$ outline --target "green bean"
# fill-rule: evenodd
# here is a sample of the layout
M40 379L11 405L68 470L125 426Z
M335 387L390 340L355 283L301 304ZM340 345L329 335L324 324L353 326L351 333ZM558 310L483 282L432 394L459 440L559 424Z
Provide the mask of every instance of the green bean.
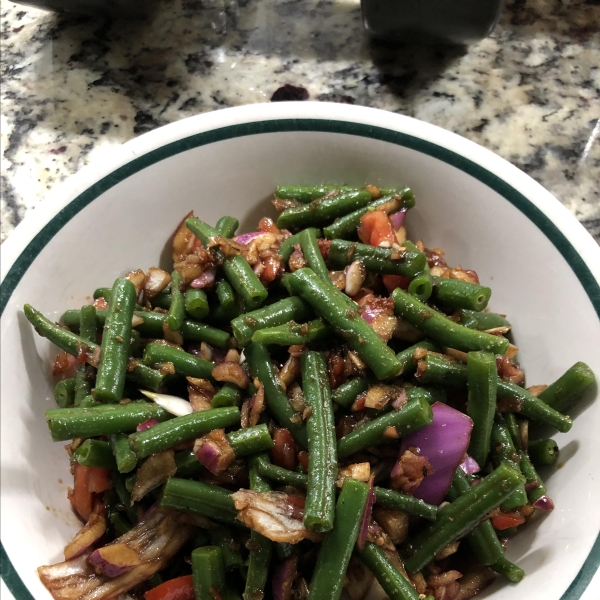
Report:
M306 488L308 481L308 476L305 474L292 471L271 464L267 455L260 455L257 460L256 464L256 468L259 474L263 477L281 484L284 485L288 485L299 488L299 489Z
M297 271L288 277L295 293L311 304L317 313L333 326L336 330L370 367L378 379L385 379L396 375L400 368L399 362L393 352L389 347L361 317L355 304L344 294L331 285L324 282L311 270L305 268Z
M306 425L309 459L307 495L304 516L304 524L308 529L319 532L332 530L335 513L335 488L337 476L337 459L335 425L326 361L320 352L308 351L302 354L301 363L302 383L305 400L311 412Z
M527 451L530 458L534 465L538 466L551 465L555 464L559 455L559 449L557 443L552 439L543 439L541 440L529 441Z
M234 306L236 301L235 294L231 285L224 279L217 280L216 289L216 293L220 304L224 309L228 309Z
M440 313L420 302L409 294L398 288L393 291L392 295L396 315L400 316L429 337L445 346L468 352L468 351L479 350L491 352L495 354L504 354L508 348L510 342L504 338L467 328L452 321Z
M415 351L419 349L435 352L439 352L439 347L433 342L426 340L422 340L400 352L396 355L401 365L401 369L398 375L411 375L416 371L417 365L417 361L414 357Z
M238 424L240 419L240 413L238 407L225 407L195 412L181 416L159 424L146 430L137 432L130 435L130 446L136 455L140 459L157 452L171 448L185 441L197 438L213 430L227 427Z
M228 433L227 437L237 457L242 457L271 449L274 444L266 424L260 424L255 426Z
M341 269L359 259L369 272L381 274L391 274L413 277L424 270L426 262L425 255L419 251L397 249L378 247L365 244L337 239L333 239L329 250L328 263L330 267Z
M54 389L54 397L57 405L61 408L73 407L75 395L75 390L76 378L69 378L57 382Z
M197 459L193 451L189 450L185 450L175 453L174 458L177 469L177 476L185 478L197 476L203 471L204 467Z
M432 293L433 287L428 263L426 260L423 269L413 277L408 286L408 293L412 295L422 302L428 300ZM407 240L403 245L404 247L413 252L419 252L418 248L411 242Z
M127 373L127 379L144 389L156 392L159 391L163 384L166 375L157 370L142 364L137 364L132 370Z
M222 552L223 562L226 571L238 568L244 566L244 560L241 554L239 544L234 539L232 530L224 526L209 531L209 536L211 544L220 548Z
M439 511L436 522L428 528L411 539L411 545L415 553L405 561L406 568L412 573L418 572L436 556L442 549L468 531L491 511L499 506L507 497L524 483L524 477L516 470L507 464L503 463L490 474L481 480L478 485L472 487L454 501Z
M303 203L309 203L322 197L333 191L345 192L358 190L358 187L347 186L325 185L315 186L299 185L297 186L276 186L275 195L281 199L291 199Z
M140 358L142 353L141 346L141 342L140 335L138 331L132 328L130 343L130 357Z
M171 477L166 483L159 501L160 505L183 510L189 510L210 518L233 525L242 525L236 520L237 512L230 492L218 486L176 477Z
M169 309L167 321L170 331L179 331L185 318L184 296L180 288L182 280L181 276L177 271L173 271L171 277L172 277L171 288L171 303Z
M190 287L185 291L184 300L185 311L192 317L200 320L204 318L209 314L210 310L206 293L201 289L195 289Z
M127 490L124 479L117 471L113 470L111 474L111 480L113 484L113 488L119 498L119 502L124 508L129 520L132 524L136 524L138 522L137 511L137 507L134 502L132 505L130 492Z
M169 283L164 289L152 298L149 299L150 303L153 308L157 307L168 311L170 309L172 300L171 291L171 284Z
M232 257L224 257L222 253L218 250L213 250L213 252L218 259L222 261L222 267L225 275L237 293L243 300L250 309L256 308L266 300L268 293L266 289L245 259L240 254ZM218 234L216 230L205 223L196 218L190 218L185 221L186 226L199 238L206 248L210 249L213 245L214 239Z
M449 312L460 309L466 309L476 311L481 311L485 309L491 296L491 289L488 287L456 279L437 277L433 277L433 299L435 303L445 310Z
M477 561L484 566L488 566L493 564L502 557L504 552L493 527L489 519L478 524L472 531L468 533L465 539ZM470 490L471 484L461 467L458 467L454 474L451 487L446 498L452 502L462 495Z
M292 408L275 372L268 351L264 345L254 343L246 348L245 353L252 375L263 383L267 407L280 425L289 429L297 443L303 448L307 448L307 434L305 426L296 424L295 419L296 413Z
M116 463L109 443L107 442L94 439L87 439L71 454L71 462L75 462L87 467L99 467L114 470L116 467Z
M506 412L502 414L504 421L504 423L508 431L512 441L514 445L517 450L522 450L523 448L521 441L521 436L519 432L519 424L515 415L515 413L510 413Z
M251 531L249 547L250 551L248 562L248 572L243 596L244 600L253 600L263 594L266 586L273 548L273 542L255 531ZM258 462L261 456L266 455L257 455L250 458L249 463L249 475L250 489L259 492L267 492L271 489L268 484L260 475L258 471Z
M191 556L194 590L196 600L213 600L215 597L222 598L226 585L226 580L222 549L216 546L205 546L193 550Z
M337 600L341 594L344 578L357 537L362 517L369 492L369 487L365 484L350 478L346 478L337 502L333 529L325 534L318 556L309 589L309 600Z
M505 381L499 378L497 384L497 395L499 399L506 398L516 398L519 404L521 414L529 419L554 427L562 432L570 431L572 424L571 419L553 409L524 389L510 382ZM457 388L465 388L467 383L467 370L465 366L434 355L428 354L420 363L417 379L421 382L437 385L446 385Z
M299 236L301 248L308 267L312 269L318 276L326 282L330 284L329 272L322 256L314 230L308 228L300 232Z
M456 313L459 317L459 323L464 326L480 330L484 330L494 329L500 327L511 327L510 323L501 315L495 313L474 311L465 309L461 309Z
M496 409L497 383L498 379L495 356L491 353L479 352L468 352L467 358L468 398L466 412L473 422L473 426L468 451L478 464L482 466L486 465L490 447L490 437Z
M309 306L301 298L295 297L290 298L286 298L268 306L236 317L231 322L232 331L239 345L243 347L247 345L252 339L253 333L261 329L283 325L291 321L301 322L313 316Z
M433 419L433 413L429 404L424 399L417 399L406 404L401 410L388 413L378 417L344 436L337 442L338 457L342 459L362 450L388 441L384 434L388 427L394 427L399 436L402 437L431 423Z
M290 257L294 250L294 246L297 244L300 245L302 231L293 235L292 235L282 242L281 243L278 252L284 261L288 261ZM316 228L308 228L305 230L310 230L315 238L321 238L322 234L321 230Z
M216 392L211 401L211 407L216 408L227 406L239 406L241 402L241 391L239 387L230 383L226 383Z
M163 363L172 363L177 373L186 376L212 380L211 374L214 367L213 363L196 356L188 353L180 349L156 343L151 343L146 346L144 353L143 362L146 366L152 366Z
M122 433L128 433L134 431L139 424L146 420L153 418L159 421L164 421L171 418L170 414L154 403L134 402L124 405L104 405L87 408L80 407L61 409L46 410L46 420L52 436L53 441L59 441Z
M337 218L354 211L359 208L367 205L372 201L372 197L368 190L348 190L337 194L331 193L318 200L305 205L289 208L281 212L277 220L277 227L281 229L293 229L309 227L317 227L331 223Z
M494 571L504 576L508 579L513 583L519 583L523 578L525 574L521 568L514 564L504 557L503 557L490 566Z
M118 278L112 288L102 340L100 359L93 396L98 400L104 403L115 403L122 399L126 376L130 345L133 313L136 299L136 289L132 282L125 278Z
M77 371L75 383L74 405L79 406L83 398L91 394L92 388L92 379L96 374L90 372L91 369L84 364L79 364ZM80 328L79 326L80 337L91 342L96 342L97 336L96 310L94 306L89 305L81 307L80 318Z
M107 301L109 300L112 288L108 287L100 287L95 290L93 294L93 298L96 299L103 298Z
M370 384L369 379L357 377L358 378L351 379L342 384L334 390L332 392L332 400L344 408L350 408L357 398L368 390Z
M420 596L412 585L408 580L389 559L384 550L371 542L367 542L360 553L360 557L370 571L373 573L390 600L419 600Z
M504 422L501 416L498 416L493 424L491 432L491 443L490 458L495 468L504 463L516 469L519 469L519 456ZM522 506L527 503L527 497L524 485L517 488L502 504L502 510L510 510Z
M116 467L120 473L128 473L135 469L137 462L137 458L129 445L129 436L125 434L114 434L109 437L110 446L116 462Z
M87 408L99 406L107 406L95 400L91 394L82 399L78 407L83 408Z
M425 518L429 520L435 521L438 510L436 506L426 503L422 500L399 492L375 486L376 502L377 505L402 511L407 513Z
M578 362L567 370L560 378L539 394L538 398L559 412L564 412L571 409L581 398L588 387L594 383L595 377L593 372L588 365L582 362Z
M131 523L120 514L116 511L109 511L108 516L109 521L113 528L117 537L119 537L130 531L132 527Z
M229 216L223 216L216 222L215 229L220 236L227 238L232 238L239 226L239 222L236 218Z
M373 210L383 210L387 215L402 209L412 208L415 204L414 199L414 194L407 188L391 194L387 194L364 207L358 209L337 219L330 225L324 227L323 232L327 238L332 239L337 238L346 239L356 234L359 226L361 217L367 212Z
M287 346L297 344L306 344L313 341L325 338L333 333L330 327L321 319L317 319L301 324L291 321L283 325L261 329L253 333L252 340L253 343L284 345Z

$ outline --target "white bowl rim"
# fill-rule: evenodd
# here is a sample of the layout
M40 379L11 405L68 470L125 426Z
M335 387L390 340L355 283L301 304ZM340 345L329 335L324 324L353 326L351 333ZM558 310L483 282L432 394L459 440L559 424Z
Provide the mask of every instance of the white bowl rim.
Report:
M77 214L104 192L133 174L157 162L195 147L237 137L287 131L314 131L347 134L390 142L437 158L471 175L498 193L522 212L549 240L566 259L585 291L600 319L600 248L581 224L558 200L537 182L504 159L475 143L444 129L409 117L371 108L320 102L287 102L242 106L194 116L156 129L122 145L103 164L90 164L52 191L46 200L27 216L3 244L1 257L0 310L2 316L13 292L33 261L57 232ZM579 600L600 566L600 532L578 573L560 600ZM14 568L4 548L0 542L0 573L9 590L19 599L34 600Z

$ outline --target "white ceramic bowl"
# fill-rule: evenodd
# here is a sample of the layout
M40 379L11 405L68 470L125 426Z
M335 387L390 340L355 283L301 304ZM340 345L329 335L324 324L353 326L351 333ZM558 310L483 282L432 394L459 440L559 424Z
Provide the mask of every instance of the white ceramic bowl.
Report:
M25 586L36 600L50 597L37 578L35 567L61 560L63 547L78 528L65 496L70 477L64 444L52 444L44 420L44 410L53 406L49 359L54 351L28 326L21 309L27 301L47 315L59 315L65 308L82 306L97 286L107 285L129 269L149 267L159 261L169 235L189 209L210 223L226 213L237 216L246 228L253 227L268 208L267 199L277 184L290 183L409 184L417 194L417 207L410 212L408 223L411 236L445 249L450 262L477 270L483 283L493 286L492 309L510 315L529 384L551 382L576 361L584 360L600 375L600 249L569 212L537 183L498 156L454 134L416 120L371 109L328 104L292 103L234 108L187 119L147 134L120 147L111 161L85 168L31 214L2 247L1 327L2 355L2 542L8 556L3 574L17 598L26 597ZM595 388L582 403L571 433L557 435L563 467L549 474L548 488L557 508L512 541L508 556L524 568L528 576L515 588L499 581L482 596L502 600L514 599L577 600L600 562L600 480L598 476L600 403L592 404Z

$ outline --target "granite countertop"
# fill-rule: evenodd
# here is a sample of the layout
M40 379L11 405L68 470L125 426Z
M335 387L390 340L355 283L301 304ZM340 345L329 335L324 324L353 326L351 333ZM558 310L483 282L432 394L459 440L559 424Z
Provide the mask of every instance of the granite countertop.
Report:
M268 101L285 84L306 88L294 93L311 99L355 103L409 115L452 130L502 155L557 195L600 243L600 0L508 0L494 35L468 48L437 48L387 47L369 42L363 32L358 0L160 0L153 17L143 22L124 22L92 17L60 16L1 0L2 138L2 241L25 215L45 197L47 191L92 160L101 160L114 146L161 125L202 112L248 103Z

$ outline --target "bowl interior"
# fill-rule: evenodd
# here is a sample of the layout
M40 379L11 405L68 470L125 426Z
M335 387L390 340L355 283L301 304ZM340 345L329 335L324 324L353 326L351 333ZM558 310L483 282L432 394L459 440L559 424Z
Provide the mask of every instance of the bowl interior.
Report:
M147 166L139 164L125 178L113 177L112 185L65 223L41 250L12 293L2 318L2 542L17 571L35 598L50 598L36 577L36 566L61 561L63 547L79 527L65 496L71 480L64 443L52 443L43 418L44 410L53 406L50 358L56 353L32 330L20 311L26 301L56 320L63 310L88 303L95 287L110 285L116 277L131 269L149 267L165 260L168 239L188 210L212 224L225 213L239 218L245 231L254 229L260 217L273 212L267 200L277 184L323 182L390 186L411 185L418 199L407 220L410 237L444 249L449 263L478 271L482 283L492 286L491 310L507 314L514 327L514 339L530 385L551 382L576 361L583 360L600 374L600 324L589 297L565 258L534 222L488 185L445 161L402 145L362 136L333 132L284 131L236 137L197 146L181 143L176 154ZM560 468L547 473L549 490L557 509L531 526L511 544L508 556L523 567L528 575L517 589L521 597L559 599L581 567L596 536L600 520L597 504L600 488L596 462L598 443L593 439L600 426L600 407L591 404L595 389L583 403L571 433L555 436L561 448ZM482 597L513 599L517 591L498 581Z

